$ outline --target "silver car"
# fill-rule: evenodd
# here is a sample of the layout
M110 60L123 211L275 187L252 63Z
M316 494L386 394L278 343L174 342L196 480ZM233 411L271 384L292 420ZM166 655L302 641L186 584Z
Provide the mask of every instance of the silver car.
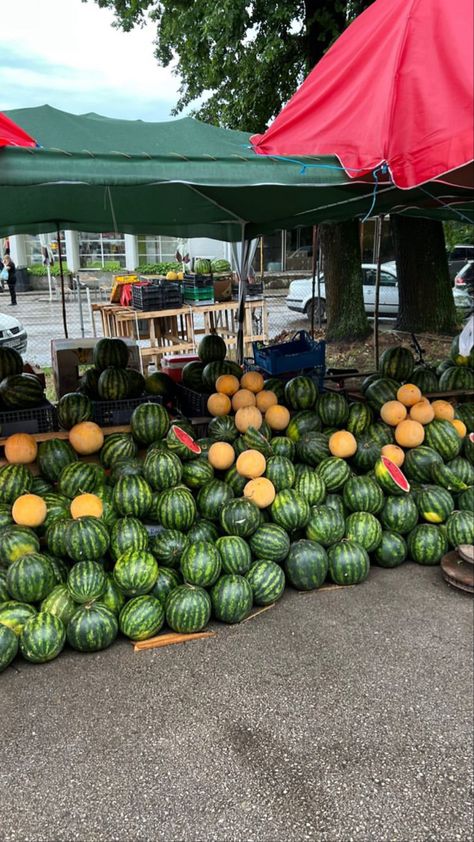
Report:
M317 297L317 284L315 288L315 298L312 297L312 278L293 281L290 285L286 302L289 309L296 312L306 314L310 320L314 308L315 321L324 320L326 316L326 304L324 276L320 275L320 298ZM396 317L398 313L399 300L397 279L395 263L391 262L381 265L379 296L379 316ZM368 314L373 314L375 307L375 290L376 264L362 264L363 284L363 294L365 309ZM453 294L456 308L468 312L472 305L468 294L461 289L454 287Z
M27 349L27 331L21 322L14 316L0 313L0 347L11 347L23 356Z

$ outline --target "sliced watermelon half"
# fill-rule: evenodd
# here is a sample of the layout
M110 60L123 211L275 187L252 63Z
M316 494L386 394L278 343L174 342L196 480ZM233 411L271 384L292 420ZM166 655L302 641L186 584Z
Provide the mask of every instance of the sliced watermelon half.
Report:
M167 438L168 446L171 450L175 450L182 459L188 459L196 457L201 454L201 448L197 442L184 430L176 424L172 424L168 433Z
M376 478L380 486L387 494L394 495L401 495L410 491L410 485L405 476L398 466L392 460L382 455L377 461L374 468Z

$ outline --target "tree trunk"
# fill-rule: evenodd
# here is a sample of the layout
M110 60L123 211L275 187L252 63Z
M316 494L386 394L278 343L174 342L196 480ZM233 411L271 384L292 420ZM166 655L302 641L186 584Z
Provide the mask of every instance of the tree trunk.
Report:
M455 333L457 329L457 318L449 273L442 222L391 215L393 241L397 268L399 295L399 309L397 328L404 331L449 334Z
M351 221L335 224L325 224L320 226L321 248L324 259L324 278L325 284L327 321L326 340L351 340L364 338L370 333L370 329L364 307L360 250L359 225L358 221Z

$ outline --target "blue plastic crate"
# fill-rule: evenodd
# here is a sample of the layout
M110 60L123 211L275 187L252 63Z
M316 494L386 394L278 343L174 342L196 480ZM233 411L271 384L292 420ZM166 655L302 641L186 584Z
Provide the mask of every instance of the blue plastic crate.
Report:
M252 342L255 364L269 374L277 375L289 372L295 372L305 369L316 369L319 378L323 378L325 371L325 342L313 340L307 331L302 330L296 333L290 341L273 345L265 345L260 341Z

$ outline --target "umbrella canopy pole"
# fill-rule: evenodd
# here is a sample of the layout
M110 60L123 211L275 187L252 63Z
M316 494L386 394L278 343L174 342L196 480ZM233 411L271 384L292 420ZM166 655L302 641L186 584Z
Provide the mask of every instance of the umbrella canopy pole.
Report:
M379 332L378 328L379 306L380 274L381 276L381 247L383 227L384 217L381 215L376 218L375 232L374 253L376 265L375 291L374 314L374 350L375 366L378 370L379 356Z
M58 254L60 272L61 284L61 293L62 311L64 334L65 338L68 338L67 316L66 313L65 296L64 277L62 255L59 224L57 225L57 232Z

